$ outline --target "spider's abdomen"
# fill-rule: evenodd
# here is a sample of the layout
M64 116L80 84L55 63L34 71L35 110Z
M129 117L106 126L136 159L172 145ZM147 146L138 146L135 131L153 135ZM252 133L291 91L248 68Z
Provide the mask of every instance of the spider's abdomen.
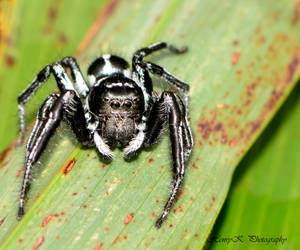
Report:
M99 132L106 140L107 144L112 145L116 144L120 146L126 146L137 132L137 125L140 121L144 110L144 100L142 91L133 80L120 75L116 75L104 79L97 84L92 90L89 97L89 108L92 113L100 123L98 128Z
M110 76L114 74L121 74L127 77L131 75L128 62L122 58L114 55L110 55L108 54L102 56L98 58L89 66L88 71L88 77L90 86L94 86L99 80L105 77Z

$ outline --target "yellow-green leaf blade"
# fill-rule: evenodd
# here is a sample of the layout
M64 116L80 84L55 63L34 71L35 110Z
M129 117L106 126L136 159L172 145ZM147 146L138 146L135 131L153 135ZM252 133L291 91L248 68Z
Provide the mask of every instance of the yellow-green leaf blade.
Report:
M77 149L69 156L69 161L75 158L76 163L66 177L59 172L29 211L22 222L17 226L3 246L16 248L21 237L23 246L31 246L41 238L44 248L64 247L89 249L98 246L105 248L183 248L187 246L199 248L203 245L226 196L234 168L292 88L299 73L298 63L300 38L297 32L299 25L292 22L295 1L282 2L264 1L236 1L230 2L220 1L217 7L212 1L158 1L133 1L131 5L124 1L119 4L112 17L105 24L79 59L84 70L98 51L119 53L129 60L133 52L150 41L166 40L178 45L188 45L190 50L188 54L176 56L165 53L161 56L154 56L150 59L166 67L168 71L191 84L191 121L196 143L189 165L182 194L173 211L161 230L154 229L154 223L168 196L168 189L171 178L171 169L170 152L166 137L151 151L143 151L136 160L129 162L124 161L120 152L116 150L116 159L110 164L106 165L99 161L94 150ZM57 215L43 228L43 221L52 214ZM26 228L31 228L27 236Z

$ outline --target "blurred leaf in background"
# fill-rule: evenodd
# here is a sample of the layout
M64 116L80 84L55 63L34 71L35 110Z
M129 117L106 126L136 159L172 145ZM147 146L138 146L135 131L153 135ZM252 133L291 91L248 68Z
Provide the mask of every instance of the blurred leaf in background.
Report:
M18 131L17 97L28 85L39 71L46 65L67 55L74 55L81 41L99 14L105 1L91 0L87 2L83 2L79 0L47 0L43 1L35 0L26 1L22 0L5 0L0 2L0 22L1 28L0 51L0 111L1 115L0 128L0 152L9 145L11 141L16 138ZM28 124L30 124L36 117L37 108L43 100L55 87L54 81L49 81L37 93L33 100L26 105Z
M16 209L25 149L13 150L13 144L1 155L0 172L0 190L6 190L0 194L0 243L3 248L46 248L103 249L161 248L198 249L203 247L226 197L234 169L291 91L299 76L300 49L299 16L299 0L281 1L212 1L206 0L174 1L131 1L77 2L52 0L43 2L34 1L16 5L15 18L18 22L12 27L15 45L7 48L4 53L11 56L13 64L1 66L0 72L1 82L1 92L0 107L3 107L3 121L0 125L5 145L16 136L17 126L16 103L16 97L43 66L68 54L74 54L81 38L75 37L77 27L86 28L87 34L79 46L77 56L84 73L90 61L102 52L119 54L129 60L135 50L145 45L161 40L169 41L179 46L189 45L189 54L177 56L164 53L148 57L191 85L191 121L196 143L189 165L183 189L177 203L162 230L156 230L153 225L167 197L171 178L169 145L166 137L151 151L144 151L134 161L123 161L121 152L116 149L116 159L109 164L99 161L96 151L83 149L76 145L65 126L59 128L57 135L53 137L35 172L35 178L26 208L27 214L19 224L16 220ZM55 82L51 81L45 85L27 108L29 121L33 120L37 109L45 96L55 88ZM226 223L237 226L227 234L238 232L248 233L247 229L239 227L240 220L223 221L226 234ZM258 172L252 183L254 191L259 184L264 177ZM286 232L290 225L288 219L286 224L276 224L278 231ZM282 247L296 247L296 241L292 239ZM231 247L247 249L248 245L234 245ZM271 219L279 222L280 214ZM266 185L272 193L272 182ZM243 213L242 208L231 213ZM223 247L213 242L211 247ZM247 215L258 206L251 202L253 209ZM95 23L91 26L92 19L96 19ZM292 233L289 237L294 238L296 234ZM15 107L13 113L9 107ZM259 211L266 213L263 207ZM267 201L261 206L268 206ZM59 48L67 48L64 52Z
M209 238L209 242L205 249L300 249L299 234L300 236L300 228L298 224L300 216L300 184L299 180L300 176L300 156L299 152L300 144L300 100L299 96L300 90L299 82L286 102L239 165L234 175L229 194L218 219ZM242 243L234 237L241 236ZM221 240L226 238L233 240L226 242ZM262 242L268 240L274 242Z

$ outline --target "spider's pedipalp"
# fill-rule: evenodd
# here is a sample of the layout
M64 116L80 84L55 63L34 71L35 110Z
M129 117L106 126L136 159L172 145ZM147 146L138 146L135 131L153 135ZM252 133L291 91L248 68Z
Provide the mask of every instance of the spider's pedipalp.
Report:
M106 160L111 160L114 156L113 152L110 150L109 146L105 143L103 139L98 133L99 132L94 132L94 141L100 155Z

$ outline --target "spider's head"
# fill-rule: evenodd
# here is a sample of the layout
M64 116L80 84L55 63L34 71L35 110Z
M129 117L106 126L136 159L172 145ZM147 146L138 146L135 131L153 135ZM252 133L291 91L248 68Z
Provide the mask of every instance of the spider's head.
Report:
M113 76L104 78L98 83L94 86L90 93L88 102L90 110L93 114L99 115L116 116L120 115L128 117L129 116L142 114L144 109L144 101L143 94L141 90L134 81L121 75L114 74Z
M88 80L89 84L92 88L95 84L105 77L110 76L114 74L122 74L127 77L130 77L130 71L128 62L122 58L114 55L110 55L108 54L102 56L98 58L93 62L91 64L88 69Z

